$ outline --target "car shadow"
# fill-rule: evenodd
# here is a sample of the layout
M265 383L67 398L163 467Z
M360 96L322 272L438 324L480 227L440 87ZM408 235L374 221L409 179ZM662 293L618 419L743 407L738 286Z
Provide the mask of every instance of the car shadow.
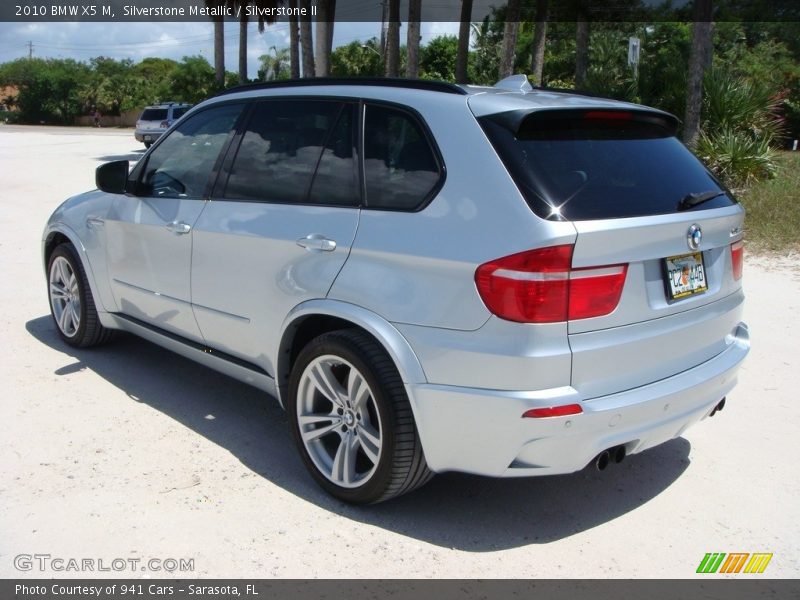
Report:
M487 552L559 540L607 523L643 505L669 487L689 467L690 442L680 437L599 472L590 467L574 474L541 478L497 479L451 473L437 476L422 489L384 504L365 507L353 507L327 496L310 478L296 452L282 408L266 394L134 336L122 334L105 347L94 349L73 349L59 340L49 315L28 321L25 328L35 339L64 355L64 363L54 374L64 375L88 368L127 394L132 401L144 403L231 452L249 469L291 493L333 513L443 547L472 552Z
M117 161L126 160L134 162L140 160L147 149L141 148L143 149L132 151L126 154L107 155L105 156L95 157L95 160L102 162L110 162Z

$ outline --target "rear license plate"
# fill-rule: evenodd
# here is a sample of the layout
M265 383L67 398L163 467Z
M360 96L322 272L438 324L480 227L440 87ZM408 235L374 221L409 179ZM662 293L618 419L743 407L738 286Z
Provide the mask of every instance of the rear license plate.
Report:
M670 257L664 259L667 298L671 302L706 292L708 288L705 272L702 253L698 252L690 254Z
M144 141L152 141L152 136L148 135L145 135L144 137Z

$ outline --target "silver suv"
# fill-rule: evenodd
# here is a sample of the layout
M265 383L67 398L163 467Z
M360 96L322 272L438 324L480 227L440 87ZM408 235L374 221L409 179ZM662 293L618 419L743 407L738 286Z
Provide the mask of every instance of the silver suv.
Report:
M62 340L80 348L107 341L114 330L128 331L265 391L287 409L292 436L312 476L333 496L354 503L378 502L417 488L437 472L457 471L505 478L570 473L594 463L600 468L681 435L690 426L722 409L749 348L748 328L742 322L743 208L677 139L675 117L647 107L533 88L518 76L488 88L403 80L306 80L234 90L200 104L164 135L130 172L126 161L99 166L96 190L67 200L49 219L42 241L52 315Z
M169 102L146 107L143 111L136 123L135 136L136 140L143 143L147 149L175 122L181 118L191 107L191 105L182 103Z

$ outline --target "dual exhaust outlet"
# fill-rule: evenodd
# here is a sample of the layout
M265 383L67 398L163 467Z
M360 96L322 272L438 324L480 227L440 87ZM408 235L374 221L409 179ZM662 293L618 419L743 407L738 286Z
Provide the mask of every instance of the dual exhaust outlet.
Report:
M612 461L618 464L622 462L626 455L626 448L623 444L618 446L613 447L603 451L596 457L594 463L597 470L601 471L605 470Z
M594 461L595 466L598 471L604 471L612 461L618 464L624 460L626 455L626 447L623 445L619 445L605 450L598 454ZM712 410L709 415L711 417L725 408L726 398L722 398L716 406Z

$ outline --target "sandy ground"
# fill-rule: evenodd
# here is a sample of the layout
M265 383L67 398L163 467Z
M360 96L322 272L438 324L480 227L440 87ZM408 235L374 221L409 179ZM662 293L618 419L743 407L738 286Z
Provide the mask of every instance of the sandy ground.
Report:
M691 578L706 552L774 552L766 574L772 577L800 576L800 470L798 466L800 403L794 398L800 386L800 273L796 257L773 263L764 258L746 260L747 315L754 347L723 413L692 428L686 435L599 473L592 471L543 479L495 480L452 474L438 477L416 493L376 507L354 508L328 498L313 484L293 450L281 409L259 392L130 336L99 350L76 351L59 342L50 319L40 258L40 234L48 214L67 196L93 187L95 167L102 161L142 155L131 131L0 126L0 291L2 350L0 385L7 392L0 406L0 577L81 576L80 572L18 571L13 564L18 554L49 554L54 558L89 558L109 565L115 559L194 559L194 571L182 575L208 577L472 578L477 577ZM86 575L165 576L126 567L124 571Z

